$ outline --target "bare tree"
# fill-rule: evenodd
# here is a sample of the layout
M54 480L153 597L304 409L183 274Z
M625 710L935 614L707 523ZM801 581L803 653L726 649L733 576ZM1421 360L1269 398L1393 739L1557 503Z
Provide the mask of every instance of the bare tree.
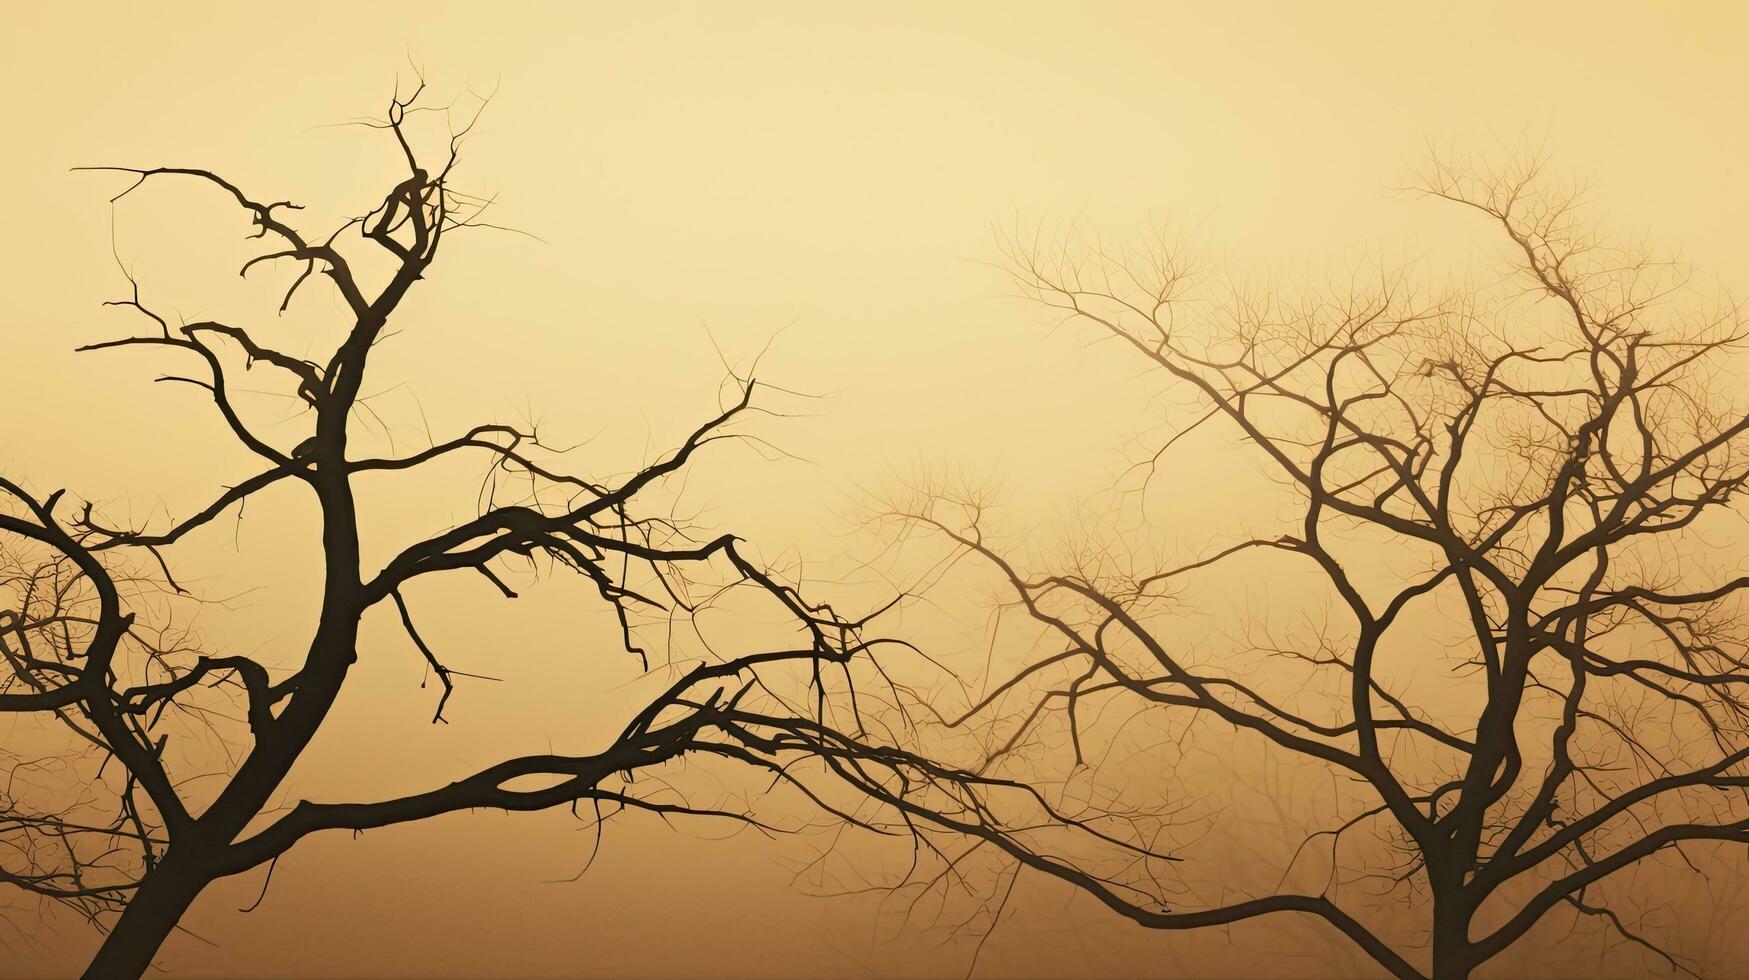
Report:
M158 527L116 528L60 491L38 495L24 481L2 480L0 646L7 670L0 710L11 718L42 717L83 751L33 751L9 737L0 814L0 884L73 906L109 930L87 974L112 978L142 974L195 898L214 880L267 866L305 837L325 830L365 830L479 807L521 811L567 806L598 819L626 809L712 815L764 826L746 810L639 793L632 778L690 755L783 774L784 732L821 730L847 703L835 694L878 641L862 638L863 623L808 599L749 558L733 534L702 535L664 508L660 489L714 443L752 438L741 428L764 388L750 376L729 378L720 410L652 463L615 480L575 475L526 427L486 423L411 455L374 455L359 450L360 399L372 353L408 293L431 273L448 237L481 225L486 202L453 186L457 152L470 124L452 130L436 166L421 160L411 123L424 83L374 124L404 164L404 174L369 212L317 236L295 227L289 201L264 202L213 171L180 167L100 168L129 178L118 199L164 181L194 181L244 212L268 247L242 270L283 263L297 270L280 310L308 283L326 281L348 317L341 342L315 359L275 348L260 329L213 321L173 324L134 288L118 304L144 321L146 331L83 348L185 360L163 379L198 389L260 464L190 516ZM617 616L626 656L647 658L645 630L659 635L708 605L734 599L772 623L770 645L662 663L676 679L599 752L513 757L424 792L378 801L280 803L282 782L328 717L359 655L360 619L375 607L390 607L440 686L434 720L442 718L457 672L419 628L418 582L450 573L477 575L514 600L514 562L571 571ZM321 610L299 664L280 671L242 654L212 652L167 630L164 605L180 592L167 556L175 545L266 491L286 484L308 494L320 508ZM469 455L483 460L490 479L477 517L401 547L378 568L361 559L361 508L354 481L384 473L428 472L428 465ZM292 448L270 440L236 402L238 377L247 371L291 393L309 421L308 437ZM192 718L234 744L234 762L216 772L188 772L173 748ZM228 726L219 707L239 703L244 716ZM29 787L53 804L40 807L16 796Z
M943 542L942 563L971 559L1006 591L999 622L1032 625L1021 668L998 674L948 730L979 733L986 771L1023 752L1032 781L1053 756L1075 773L1126 764L1127 792L1164 792L1168 776L1191 786L1186 750L1205 746L1204 786L1232 777L1233 746L1260 747L1276 764L1307 768L1339 791L1339 802L1258 888L1235 886L1233 828L1206 814L1202 846L1145 843L1175 859L1103 861L1090 851L1045 843L1024 818L952 823L1014 864L1066 880L1144 927L1187 931L1282 915L1321 921L1395 977L1463 978L1516 946L1541 923L1570 919L1670 970L1691 968L1635 911L1656 905L1634 889L1638 872L1720 866L1708 851L1749 842L1749 640L1739 556L1718 536L1736 528L1749 467L1749 416L1729 372L1748 332L1733 305L1701 314L1681 270L1636 248L1612 246L1582 221L1577 194L1554 190L1533 164L1489 176L1435 160L1418 190L1486 219L1511 269L1497 283L1429 292L1407 275L1369 273L1300 294L1232 285L1199 293L1202 278L1165 239L1128 251L1072 234L1052 240L1003 235L1009 270L1024 294L1155 371L1165 390L1193 403L1185 422L1157 441L1118 504L1135 521L1117 534L1087 540L1071 561L1037 569L992 529L988 495L933 481L887 501L882 514L901 534ZM1199 465L1178 446L1225 437L1270 475L1285 504L1242 517L1245 533L1180 561L1148 560L1137 542L1169 502L1138 497ZM1200 635L1182 617L1190 592L1272 580L1293 606L1327 603L1330 616L1284 625L1279 615ZM1179 769L1134 782L1149 755L1113 732L1149 723ZM888 800L927 819L929 798L900 792Z

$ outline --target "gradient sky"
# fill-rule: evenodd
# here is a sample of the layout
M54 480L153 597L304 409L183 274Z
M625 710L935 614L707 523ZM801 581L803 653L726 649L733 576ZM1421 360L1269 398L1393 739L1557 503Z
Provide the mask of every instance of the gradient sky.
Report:
M994 268L993 225L1075 222L1122 236L1170 219L1216 263L1291 272L1379 252L1436 262L1461 231L1431 205L1394 191L1429 139L1488 157L1544 140L1559 171L1592 184L1595 214L1686 256L1706 281L1741 282L1748 262L1746 11L1739 4L1021 4L318 4L30 4L9 9L0 60L9 107L0 179L10 192L0 238L7 340L0 358L0 466L46 490L67 485L120 517L189 512L248 464L196 397L149 383L157 365L125 355L72 355L72 347L136 327L100 304L126 287L111 258L109 197L126 181L69 167L104 164L210 166L263 198L301 201L318 228L379 198L396 161L373 132L333 124L378 112L412 59L441 101L471 90L495 94L465 153L464 186L499 198L495 219L537 237L475 233L447 248L376 365L384 414L413 442L472 423L527 412L621 471L714 407L717 352L744 363L776 336L763 377L829 396L761 432L807 463L728 454L702 470L694 499L768 555L840 560L845 506L858 487L927 459L999 476L1016 510L1041 513L1105 486L1149 399L1125 369L1043 323ZM218 947L179 937L165 954L181 975L382 973L387 974L964 973L969 945L883 953L864 905L801 897L788 889L787 844L630 820L610 831L601 863L577 884L548 884L580 867L589 834L558 818L475 815L350 840L313 839L286 859L261 914L238 916L260 885L255 875L212 889L187 924ZM540 740L611 728L613 697L591 691L630 679L628 664L508 664L564 621L556 593L529 615L480 604L434 614L452 644L486 650L507 684L458 694L449 728L432 731L412 654L397 648L366 664L292 790L372 797L442 781ZM161 187L118 208L115 249L151 296L184 316L258 315L289 269L240 283L244 223L211 194ZM267 655L296 653L313 596L296 523L267 519L193 541L178 561L214 595L249 595L202 617L211 636ZM1094 975L1222 963L1220 942L1183 950L1052 892L989 942L983 971ZM1180 519L1194 523L1231 505L1220 461L1177 489ZM19 968L78 960L91 939L73 922L54 923ZM383 532L441 526L468 504L465 496L412 500ZM312 292L279 330L318 324L333 305Z

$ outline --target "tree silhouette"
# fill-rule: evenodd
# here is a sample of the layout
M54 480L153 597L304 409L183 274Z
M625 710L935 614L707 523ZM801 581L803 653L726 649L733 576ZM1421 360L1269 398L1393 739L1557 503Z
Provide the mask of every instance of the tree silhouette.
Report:
M147 331L83 348L180 357L194 370L160 379L198 388L261 464L194 514L159 528L116 528L60 491L38 496L21 481L2 480L0 646L7 671L0 712L50 719L84 751L30 755L23 741L9 744L7 791L0 795L0 883L67 904L109 929L87 975L116 978L141 974L195 898L214 880L268 865L313 832L376 828L474 808L526 811L567 805L599 818L625 809L712 815L764 826L747 811L638 795L633 776L690 755L781 773L786 730L812 731L852 703L829 692L879 642L862 637L863 624L810 600L751 559L733 534L702 535L662 509L661 484L679 478L711 443L749 438L740 428L764 388L751 377L730 376L720 410L653 463L612 481L574 475L530 428L488 423L409 455L359 453L355 430L371 353L409 292L430 273L448 237L481 225L486 202L452 186L458 150L471 123L452 130L436 167L421 161L408 127L425 86L397 96L376 124L404 162L404 175L370 212L320 236L296 228L289 201L264 203L213 171L178 167L99 168L131 179L120 198L167 180L195 181L246 212L267 249L242 269L289 262L299 271L279 309L312 281L327 280L348 317L343 339L324 357L297 356L271 345L260 330L214 321L173 324L134 288L119 304L148 323ZM359 655L360 620L375 607L390 607L441 686L434 721L442 718L457 672L420 630L415 582L454 571L478 575L513 600L510 560L576 573L617 616L626 655L645 658L643 626L669 626L730 595L778 623L771 644L669 665L676 680L634 715L607 748L585 755L538 754L511 758L425 792L370 801L278 803L282 782L328 717ZM296 669L275 671L246 655L209 653L166 626L165 609L180 592L166 553L180 541L267 490L286 484L309 494L320 508L321 611ZM485 460L490 480L477 517L397 549L379 568L362 562L356 479L469 456ZM293 449L274 444L234 404L238 376L270 375L305 410L311 433ZM170 751L190 718L241 744L233 765L217 773L189 773ZM241 703L245 717L229 728L214 708ZM32 804L25 787L45 790L53 805Z
M1040 759L1070 757L1071 772L1100 772L1138 749L1113 730L1150 719L1167 748L1213 746L1231 775L1231 746L1259 747L1275 762L1316 772L1340 794L1339 811L1280 857L1272 879L1253 889L1222 876L1237 851L1159 845L1176 859L1104 861L1086 849L1043 842L1028 821L993 815L967 830L1011 863L1066 880L1144 927L1184 931L1285 914L1323 922L1395 977L1466 978L1551 918L1570 917L1637 947L1662 969L1690 969L1634 912L1632 872L1654 864L1719 867L1702 850L1749 842L1749 631L1741 604L1749 578L1732 570L1727 544L1749 474L1749 416L1729 372L1747 334L1734 306L1698 314L1683 272L1639 248L1610 245L1582 219L1577 194L1554 189L1534 162L1488 176L1436 156L1418 190L1488 221L1511 268L1497 283L1428 292L1403 275L1368 272L1306 295L1244 287L1198 292L1202 278L1164 238L1129 251L1072 233L1059 239L1003 235L1007 267L1025 295L1155 371L1165 393L1191 401L1191 418L1152 445L1135 484L1113 498L1132 523L1086 543L1069 562L1041 568L1000 542L987 493L930 480L884 502L881 515L899 534L943 542L942 563L969 559L1002 584L1001 623L1028 622L1039 645L1018 670L1000 673L949 729L979 734L987 770L1018 757L1041 780ZM1282 491L1280 512L1244 516L1245 535L1181 561L1147 561L1138 542L1165 504L1138 498L1200 465L1180 448L1192 437L1236 442ZM1329 619L1284 627L1265 616L1211 638L1190 629L1185 594L1249 581L1329 604ZM928 798L897 794L889 802L928 813ZM1172 796L1167 772L1136 788ZM1196 855L1214 863L1197 879Z

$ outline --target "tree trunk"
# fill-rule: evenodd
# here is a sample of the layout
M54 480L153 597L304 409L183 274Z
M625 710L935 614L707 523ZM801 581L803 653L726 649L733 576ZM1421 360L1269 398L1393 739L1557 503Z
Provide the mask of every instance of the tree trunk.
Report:
M1436 897L1435 906L1431 977L1435 980L1468 980L1476 965L1469 938L1469 917L1467 909L1452 909L1449 902L1444 910Z
M1433 980L1468 980L1472 972L1472 966L1466 961L1456 957L1443 957L1436 951L1434 958L1432 976Z
M165 861L146 876L84 973L85 980L129 980L140 977L149 967L165 940L178 923L195 898L212 879L204 870L186 861L176 863L174 854L167 854Z

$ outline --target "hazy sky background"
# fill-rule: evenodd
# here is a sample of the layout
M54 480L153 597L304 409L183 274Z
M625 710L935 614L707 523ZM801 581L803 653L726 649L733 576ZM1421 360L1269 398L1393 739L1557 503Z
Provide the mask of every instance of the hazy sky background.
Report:
M14 5L0 47L8 114L0 177L10 194L0 237L7 339L0 357L0 469L101 501L115 517L184 514L251 470L195 391L151 384L161 358L71 350L139 327L99 302L121 296L106 201L126 180L67 169L100 164L211 166L261 198L305 203L304 228L325 228L379 200L397 161L377 133L332 124L379 112L410 58L424 68L439 102L471 88L496 95L467 147L461 185L499 198L495 219L542 239L482 231L451 242L374 364L382 413L412 445L467 425L533 409L561 442L588 438L591 470L625 470L715 408L716 343L742 363L778 334L762 376L831 397L760 432L810 462L763 463L744 450L713 459L696 479L694 500L773 558L792 552L830 563L849 550L842 516L857 487L923 459L999 476L1017 510L1042 512L1109 484L1122 440L1146 427L1147 390L1112 383L1130 372L1044 325L994 268L993 225L1074 221L1121 236L1173 218L1214 263L1300 271L1371 254L1438 257L1460 229L1433 205L1394 192L1429 138L1490 158L1545 136L1558 169L1594 184L1594 214L1692 259L1702 279L1739 283L1748 264L1746 11L1738 4L918 4L850 5L364 4ZM305 844L286 859L260 915L236 915L260 886L255 874L211 890L187 924L219 947L177 938L166 953L181 975L384 973L853 973L867 968L963 973L967 943L884 959L862 905L799 897L787 889L788 845L630 819L610 831L599 866L576 884L545 884L580 867L590 835L559 818L480 815ZM529 617L468 591L469 602L433 611L434 631L508 682L458 693L449 728L431 730L415 657L384 623L369 624L384 653L366 661L291 792L369 798L449 779L522 748L614 726L592 689L632 677L609 647L580 666L547 650L569 600L542 594ZM164 185L119 206L116 247L148 295L183 316L262 318L291 269L238 281L246 223L212 193ZM265 516L193 541L178 561L215 596L258 590L203 622L224 644L295 656L312 605L297 522ZM990 974L1159 971L1222 961L1220 949L1121 927L1090 903L1054 895L994 936L979 962ZM398 504L384 533L440 527L470 505L465 492ZM1177 490L1181 519L1193 523L1228 508L1218 460ZM62 921L24 964L80 959L91 937ZM275 337L321 322L336 304L311 286Z

